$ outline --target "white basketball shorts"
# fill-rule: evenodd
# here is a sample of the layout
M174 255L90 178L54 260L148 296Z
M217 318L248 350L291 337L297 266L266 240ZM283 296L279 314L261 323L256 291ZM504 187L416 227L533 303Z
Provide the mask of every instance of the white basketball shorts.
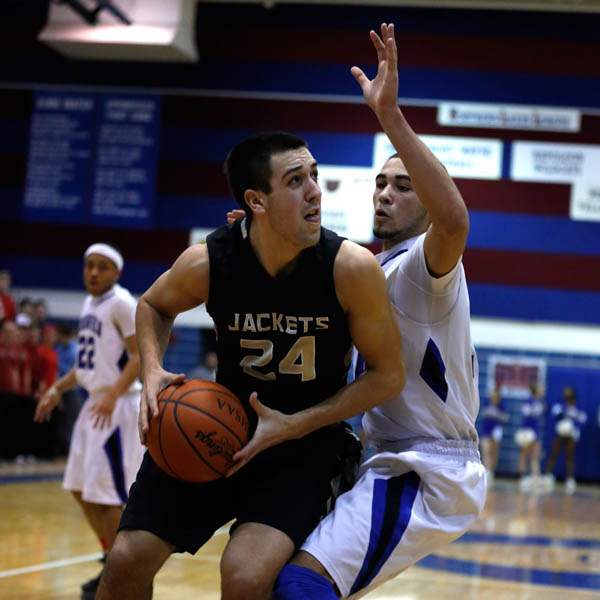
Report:
M64 488L71 491L80 491L84 501L97 504L110 505L123 505L127 502L129 490L135 478L145 450L140 443L137 424L140 396L139 392L132 392L119 398L112 413L110 426L99 430L93 427L95 415L91 411L93 395L84 403L74 426L63 483Z
M308 538L302 548L322 563L336 583L343 597L359 598L401 572L438 548L461 536L471 525L483 509L486 495L486 480L485 469L481 463L476 443L470 442L436 440L394 444L393 450L386 444L387 451L380 452L362 464L360 478L352 489L338 498L334 509Z

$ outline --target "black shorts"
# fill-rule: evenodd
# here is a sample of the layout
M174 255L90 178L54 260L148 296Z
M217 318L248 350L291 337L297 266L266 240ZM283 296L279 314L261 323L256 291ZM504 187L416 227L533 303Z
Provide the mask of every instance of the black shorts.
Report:
M234 527L247 522L256 522L276 528L290 537L297 550L324 515L331 492L331 480L339 473L347 440L345 428L340 425L321 430L302 439L284 443L261 453L231 478L196 484L179 481L164 473L146 452L121 520L119 529L133 529L149 531L174 546L176 551L194 553L211 538L215 531L233 519L237 520Z

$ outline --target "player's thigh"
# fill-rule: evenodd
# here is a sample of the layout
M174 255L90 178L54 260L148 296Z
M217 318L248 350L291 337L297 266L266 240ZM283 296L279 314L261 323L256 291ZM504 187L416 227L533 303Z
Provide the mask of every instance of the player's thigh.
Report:
M164 473L154 462L147 451L131 490L128 503L125 508L120 525L120 530L141 530L152 533L175 547L177 552L186 552L193 554L206 542L211 538L215 531L234 517L233 506L236 500L236 494L229 479L222 479L207 483L189 483L177 480Z

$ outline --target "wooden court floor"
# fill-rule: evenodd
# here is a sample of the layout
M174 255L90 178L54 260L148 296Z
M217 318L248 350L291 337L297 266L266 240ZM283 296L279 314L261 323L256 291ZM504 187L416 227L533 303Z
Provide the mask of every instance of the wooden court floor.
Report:
M553 494L540 495L519 493L515 483L498 481L489 494L485 512L469 533L460 540L421 562L367 597L373 600L437 600L445 599L484 600L571 600L600 599L600 487L582 486L573 497L565 495L560 486ZM58 476L61 465L0 468L0 600L58 600L79 598L79 585L99 572L98 548L75 503L61 488ZM223 529L195 557L175 555L157 577L154 597L161 600L190 599L215 600L219 598L218 560L228 536Z

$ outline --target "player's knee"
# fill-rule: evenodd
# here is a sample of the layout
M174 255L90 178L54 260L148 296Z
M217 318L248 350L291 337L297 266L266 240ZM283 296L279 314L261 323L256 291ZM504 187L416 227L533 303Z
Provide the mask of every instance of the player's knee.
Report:
M308 568L293 564L288 564L283 568L278 577L275 586L273 596L273 600L337 600L338 597L331 582L325 577Z
M103 574L103 582L108 588L115 587L119 587L122 583L135 581L141 583L147 583L152 581L154 574L148 567L148 563L140 552L140 548L124 535L118 535L108 555Z
M264 576L255 569L241 568L228 568L222 568L221 578L222 594L222 600L262 600L268 597L273 581L267 581Z

